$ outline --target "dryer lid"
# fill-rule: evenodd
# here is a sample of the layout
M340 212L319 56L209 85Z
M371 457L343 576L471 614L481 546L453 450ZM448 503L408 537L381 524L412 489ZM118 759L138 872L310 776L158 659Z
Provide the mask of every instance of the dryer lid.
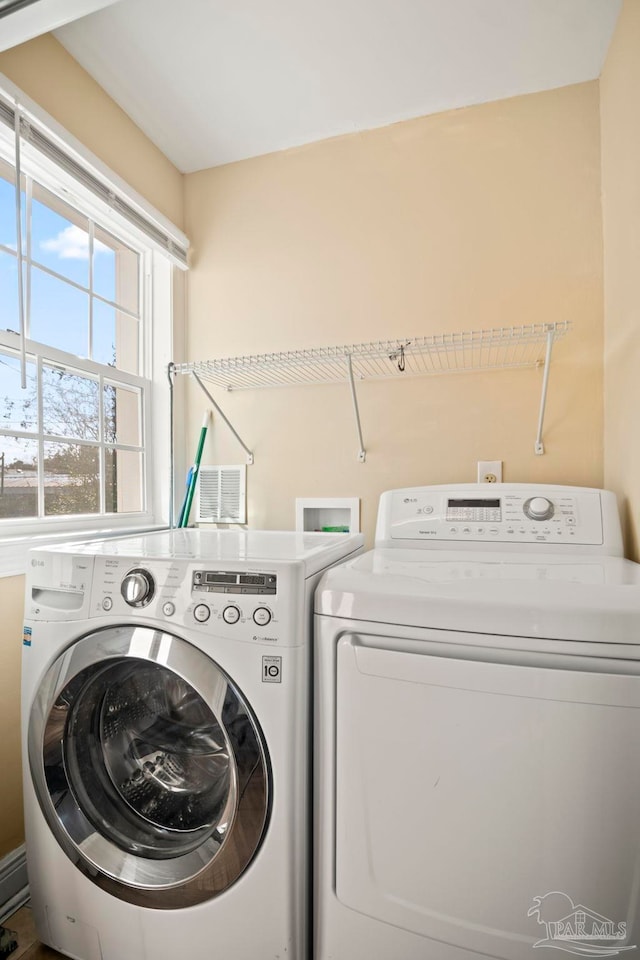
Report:
M317 614L366 621L511 636L629 644L636 644L640 635L640 565L620 558L575 556L558 557L508 553L476 553L472 555L453 551L431 552L378 548L327 572L317 589L315 607Z

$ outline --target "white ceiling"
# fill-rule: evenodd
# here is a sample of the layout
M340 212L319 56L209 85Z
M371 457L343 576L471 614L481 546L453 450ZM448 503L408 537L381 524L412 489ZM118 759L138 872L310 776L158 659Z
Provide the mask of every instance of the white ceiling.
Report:
M55 36L181 171L189 172L412 117L598 78L622 0L179 0L122 0L57 30Z

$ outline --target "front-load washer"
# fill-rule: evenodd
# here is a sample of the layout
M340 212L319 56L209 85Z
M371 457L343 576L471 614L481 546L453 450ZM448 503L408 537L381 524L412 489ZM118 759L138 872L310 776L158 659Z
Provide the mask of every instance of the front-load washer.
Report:
M615 498L611 493L579 487L506 485L416 488L388 492L381 499L375 549L325 574L316 594L316 883L315 960L532 960L544 950L581 956L610 957L640 948L640 566L623 559Z
M308 956L310 660L313 591L323 570L361 549L361 536L267 532L180 530L32 551L29 558L23 655L23 706L26 836L30 889L37 934L43 942L78 960L173 960L177 957L302 960Z

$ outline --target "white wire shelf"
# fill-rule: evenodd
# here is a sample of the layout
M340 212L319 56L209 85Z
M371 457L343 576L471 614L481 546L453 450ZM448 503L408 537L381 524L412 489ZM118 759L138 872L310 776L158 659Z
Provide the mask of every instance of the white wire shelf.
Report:
M552 346L570 331L570 320L460 332L284 352L195 361L169 365L169 379L172 384L174 374L191 374L246 452L248 463L253 463L253 453L240 437L205 385L206 381L228 391L327 383L349 383L356 422L359 446L358 457L361 462L366 460L355 381L396 377L411 377L524 368L544 365L535 453L544 454L542 437Z
M350 358L354 379L360 380L444 374L528 367L544 363L549 333L557 341L567 333L570 327L570 321L506 327L443 334L426 337L412 337L366 343L196 361L174 365L177 374L192 374L227 391L326 383L344 382L347 376L346 364Z

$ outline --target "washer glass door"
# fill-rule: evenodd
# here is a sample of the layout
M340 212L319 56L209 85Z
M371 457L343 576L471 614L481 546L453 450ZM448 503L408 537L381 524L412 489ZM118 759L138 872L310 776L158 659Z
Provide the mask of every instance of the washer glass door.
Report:
M255 854L266 829L270 795L267 753L258 724L243 696L220 667L198 649L171 634L139 627L116 627L89 634L63 653L47 672L32 710L29 733L29 754L32 777L44 815L62 848L90 878L124 900L149 906L171 908L200 902L220 893L238 878Z

